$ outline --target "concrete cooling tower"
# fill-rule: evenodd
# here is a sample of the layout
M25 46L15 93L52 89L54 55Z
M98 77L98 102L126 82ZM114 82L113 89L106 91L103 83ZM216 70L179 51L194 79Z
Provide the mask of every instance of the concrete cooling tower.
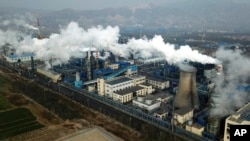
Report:
M177 108L181 108L188 107L196 109L199 109L199 101L197 93L196 82L196 70L188 71L180 70L180 77L178 89L177 93L174 100L174 107Z

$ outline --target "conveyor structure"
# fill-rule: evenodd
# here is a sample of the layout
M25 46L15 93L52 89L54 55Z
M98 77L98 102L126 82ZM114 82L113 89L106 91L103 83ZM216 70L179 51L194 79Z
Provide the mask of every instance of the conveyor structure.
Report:
M104 79L109 80L125 72L129 70L132 72L139 70L138 69L136 65L130 65L132 66L128 66L119 70L114 73L111 74L104 77Z

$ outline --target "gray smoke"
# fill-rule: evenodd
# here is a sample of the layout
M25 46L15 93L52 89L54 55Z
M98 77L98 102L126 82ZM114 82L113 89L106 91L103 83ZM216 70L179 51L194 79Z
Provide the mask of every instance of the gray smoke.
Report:
M237 109L243 105L250 101L250 97L249 93L237 90L237 85L241 83L242 84L246 83L249 79L250 69L249 70L250 63L250 59L242 55L240 50L231 50L219 49L216 53L216 55L223 63L226 69L225 72L215 79L216 84L215 93L213 93L219 97L213 98L213 102L215 103L215 107L211 109L210 113L212 117L213 116L216 115L223 116L228 115L232 113Z

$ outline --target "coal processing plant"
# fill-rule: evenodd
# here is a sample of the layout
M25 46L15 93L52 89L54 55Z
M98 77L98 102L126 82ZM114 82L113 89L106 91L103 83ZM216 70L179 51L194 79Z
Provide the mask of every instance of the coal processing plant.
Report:
M11 50L4 52L1 59L1 65L13 70L21 75L59 92L64 95L85 105L91 105L96 110L113 109L134 118L152 125L160 129L178 136L191 140L205 140L209 141L225 139L225 141L229 140L229 131L224 129L229 128L227 123L232 124L234 119L238 124L249 123L249 113L246 112L249 106L243 106L246 102L233 111L227 112L228 107L221 110L223 98L222 93L228 91L223 91L227 84L230 84L230 78L227 73L228 68L223 69L223 62L209 56L198 53L197 51L188 46L176 46L163 43L163 47L152 44L155 42L162 42L158 36L151 40L131 39L126 44L110 44L88 47L77 48L73 55L71 55L73 49L61 52L55 52L48 58L40 55L41 50L36 52L17 54ZM250 91L248 83L235 85L236 93L247 93ZM68 59L64 60L63 56L68 56ZM142 44L145 48L141 46L140 42L146 42ZM247 122L240 123L241 119ZM108 113L111 116L116 113ZM47 48L52 50L54 48Z
M145 63L142 63L142 59L139 61L133 58L116 60L117 56L111 55L104 59L100 59L99 55L104 56L103 54L112 54L111 52L103 51L99 51L94 48L90 48L82 52L82 57L76 58L71 58L66 64L56 65L49 69L45 69L44 63L39 62L34 55L30 56L29 63L26 60L17 62L21 68L26 66L29 70L22 71L29 71L29 75L38 74L50 79L39 80L47 84L61 84L61 92L67 96L72 97L71 93L63 92L63 87L70 87L70 90L74 89L80 92L84 92L92 93L96 97L105 98L116 103L120 103L120 109L130 108L135 110L144 115L145 119L151 118L161 122L158 126L170 125L163 128L172 128L174 127L182 132L186 132L187 136L193 136L194 139L203 139L216 140L220 138L222 134L219 134L221 125L220 124L222 119L211 119L208 114L204 117L204 113L208 113L210 106L211 96L215 85L212 79L217 76L219 72L218 65L208 64L202 64L185 61L180 66L176 65L171 65L163 59L155 62L151 62L144 58ZM20 58L14 60L21 60L22 55ZM154 60L154 58L149 58L149 60ZM191 67L187 69L186 66Z

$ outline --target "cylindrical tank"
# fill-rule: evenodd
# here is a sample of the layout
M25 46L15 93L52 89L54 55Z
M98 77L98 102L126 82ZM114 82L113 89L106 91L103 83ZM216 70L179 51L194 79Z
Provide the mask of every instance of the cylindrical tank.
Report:
M193 120L189 120L188 123L188 125L191 125L189 126L193 125Z
M78 72L76 72L76 81L80 81L80 73Z
M199 101L197 93L196 80L196 71L189 71L191 72L181 70L180 73L180 77L178 89L177 93L174 100L174 107L177 108L181 108L188 107L196 109L199 109Z
M211 133L215 135L217 135L221 132L220 131L221 118L220 118L216 116L212 117L209 117L208 119L207 128L207 132Z

